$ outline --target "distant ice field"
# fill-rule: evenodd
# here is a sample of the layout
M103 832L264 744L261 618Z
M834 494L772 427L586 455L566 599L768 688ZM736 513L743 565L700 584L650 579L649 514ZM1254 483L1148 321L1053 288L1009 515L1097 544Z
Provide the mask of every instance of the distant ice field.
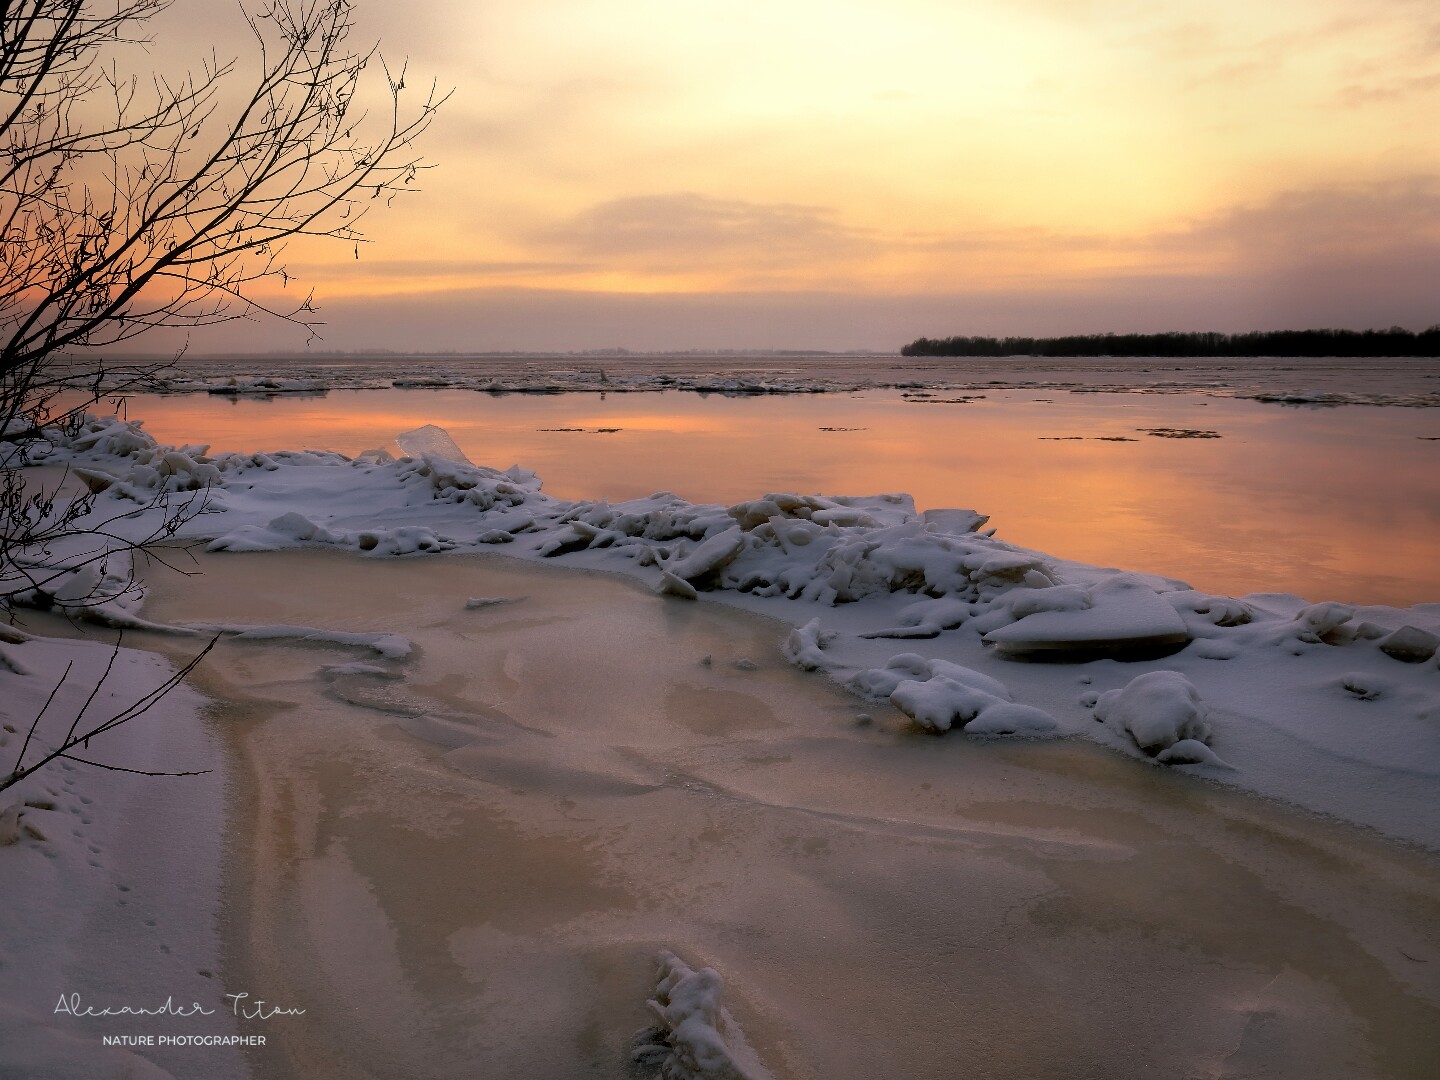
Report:
M1432 408L1290 405L1202 393L972 387L963 390L919 387L819 393L488 393L465 389L335 389L317 393L132 395L125 405L164 444L209 443L214 452L315 448L352 454L391 443L394 434L430 422L444 427L472 460L496 467L519 463L541 475L547 492L561 497L629 499L668 489L693 501L733 502L766 491L862 494L907 491L921 509L963 506L978 510L1010 542L1085 562L1163 574L1215 592L1284 591L1305 597L1406 606L1440 598L1440 412Z

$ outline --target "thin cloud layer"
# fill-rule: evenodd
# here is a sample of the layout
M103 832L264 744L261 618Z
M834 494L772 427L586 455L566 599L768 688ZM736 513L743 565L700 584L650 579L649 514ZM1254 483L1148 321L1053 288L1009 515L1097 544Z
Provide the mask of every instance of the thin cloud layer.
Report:
M737 199L724 199L691 192L629 196L598 203L551 228L534 233L534 240L590 257L626 261L637 259L650 266L692 266L696 260L737 253L769 263L858 254L872 250L875 243L859 231L841 226L835 209L782 203L764 204Z
M381 36L387 57L409 56L409 81L457 87L423 149L439 167L421 177L423 193L368 221L373 249L296 245L292 268L338 322L352 311L394 348L473 339L543 348L595 329L598 345L674 341L668 326L687 327L695 345L735 345L741 331L771 326L775 343L884 346L920 333L1049 332L1177 327L1252 328L1317 320L1359 326L1440 322L1429 288L1440 243L1440 143L1431 134L1440 100L1440 24L1432 0L1169 0L1163 5L1120 0L800 0L550 1L506 5L440 0L405 8L359 0L356 44ZM190 67L209 41L244 50L231 8L178 0L142 61L166 73ZM953 297L951 322L899 329L937 297ZM841 308L875 321L847 336L830 332ZM543 325L512 328L508 295ZM286 330L249 326L253 340ZM845 297L838 308L802 298ZM390 322L368 317L394 303Z

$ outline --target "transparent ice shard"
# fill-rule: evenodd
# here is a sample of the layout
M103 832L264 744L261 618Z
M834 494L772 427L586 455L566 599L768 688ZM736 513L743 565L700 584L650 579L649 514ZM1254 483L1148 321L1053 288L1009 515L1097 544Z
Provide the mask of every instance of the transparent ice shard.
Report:
M412 457L427 455L443 458L466 464L473 464L455 442L444 428L430 423L395 436L395 441L405 454Z

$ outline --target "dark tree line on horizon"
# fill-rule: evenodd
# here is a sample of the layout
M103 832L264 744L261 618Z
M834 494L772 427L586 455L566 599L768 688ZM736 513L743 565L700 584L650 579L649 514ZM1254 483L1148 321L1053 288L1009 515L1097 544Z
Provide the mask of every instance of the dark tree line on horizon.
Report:
M1418 333L1399 327L1361 331L1330 329L1268 331L1233 334L1210 332L1170 332L1154 334L1110 334L1072 335L1049 338L960 336L935 339L922 337L900 349L903 356L1072 356L1117 357L1140 356L1171 357L1264 356L1295 357L1440 357L1440 323Z

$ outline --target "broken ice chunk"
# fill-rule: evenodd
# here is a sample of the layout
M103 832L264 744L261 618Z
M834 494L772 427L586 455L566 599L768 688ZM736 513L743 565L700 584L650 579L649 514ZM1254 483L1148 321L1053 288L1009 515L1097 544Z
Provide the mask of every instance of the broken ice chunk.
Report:
M694 581L729 564L741 550L745 541L744 532L736 526L708 537L682 558L673 561L667 568L671 574L687 581Z
M430 423L395 436L395 441L405 454L415 459L428 455L465 464L473 464L455 442L444 428Z
M1379 643L1379 649L1392 658L1408 663L1422 663L1435 655L1440 645L1440 637L1425 630L1409 625L1405 625L1386 636Z

